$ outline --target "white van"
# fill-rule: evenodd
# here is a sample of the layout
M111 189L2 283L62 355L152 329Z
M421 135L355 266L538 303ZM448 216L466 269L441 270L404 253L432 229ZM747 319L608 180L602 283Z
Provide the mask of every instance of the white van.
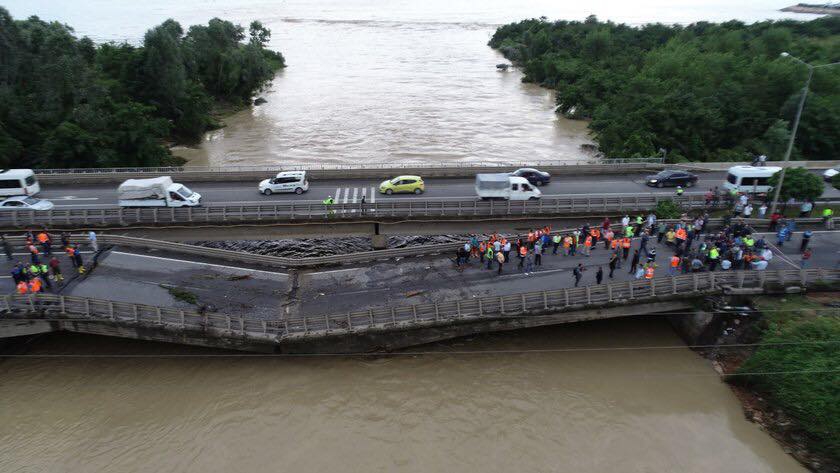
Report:
M275 178L262 180L258 186L259 192L267 196L273 193L293 192L299 195L309 190L309 184L306 178L306 171L289 171L278 173Z
M0 171L0 196L12 196L25 195L29 196L34 195L40 192L40 187L34 173L31 169L10 169Z
M492 199L515 200L526 200L539 199L541 196L541 191L532 184L524 177L513 176L503 173L498 173L494 174L476 174L475 187L477 196L484 200Z
M781 170L781 167L771 166L763 166L759 167L751 166L734 166L729 169L723 188L740 192L749 193L767 193L771 191L773 187L768 184L770 177Z

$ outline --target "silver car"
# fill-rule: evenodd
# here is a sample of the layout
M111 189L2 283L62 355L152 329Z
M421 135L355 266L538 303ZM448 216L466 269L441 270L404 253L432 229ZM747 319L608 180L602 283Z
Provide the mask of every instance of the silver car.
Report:
M44 211L53 209L54 204L50 201L29 196L12 196L0 202L0 210L31 210Z

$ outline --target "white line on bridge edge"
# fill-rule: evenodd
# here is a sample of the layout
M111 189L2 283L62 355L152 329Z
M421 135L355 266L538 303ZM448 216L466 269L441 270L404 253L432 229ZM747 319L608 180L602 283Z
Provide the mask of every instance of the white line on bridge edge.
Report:
M288 276L288 273L276 272L259 270L243 267L239 267L224 265L202 262L170 258L132 253L116 251L112 251L113 254L117 254L144 258L160 260L177 262L221 268L233 269L248 272Z

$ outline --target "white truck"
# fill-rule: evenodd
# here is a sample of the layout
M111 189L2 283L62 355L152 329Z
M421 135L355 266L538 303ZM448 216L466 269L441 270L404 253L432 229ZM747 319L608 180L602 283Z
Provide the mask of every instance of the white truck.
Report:
M118 204L122 207L172 207L195 206L200 205L201 195L192 191L182 184L174 183L169 175L163 177L144 179L129 179L118 186Z
M476 194L482 199L524 200L539 199L541 196L541 191L534 186L526 179L522 177L512 176L506 173L496 173L492 174L476 174L475 186Z

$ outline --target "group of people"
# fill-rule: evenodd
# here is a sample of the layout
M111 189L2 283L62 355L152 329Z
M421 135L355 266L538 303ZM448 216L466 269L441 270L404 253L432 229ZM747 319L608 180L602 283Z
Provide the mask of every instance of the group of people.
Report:
M53 290L54 284L60 288L65 279L62 271L61 262L53 250L53 236L45 229L37 232L27 231L24 236L24 248L29 257L29 262L17 261L12 268L11 273L17 294L36 293ZM61 247L75 271L81 274L86 271L81 250L80 243L71 241L70 233L64 232L60 234ZM0 241L8 261L15 260L14 248L11 243L2 235ZM94 252L98 251L97 235L91 230L88 234L88 244Z
M615 272L627 264L628 274L637 279L653 279L660 262L667 265L669 275L706 271L751 269L765 270L773 257L771 245L740 218L728 219L719 231L712 233L706 231L709 215L705 212L696 218L684 213L676 224L659 221L653 213L632 218L626 214L617 225L607 217L597 226L586 224L579 228L565 232L553 232L550 226L531 230L525 235L510 237L495 232L486 238L474 235L457 250L454 260L457 266L462 267L476 261L488 270L496 269L497 274L502 274L505 266L513 263L512 258L516 258L519 271L529 274L542 266L543 254L589 257L601 244L609 256L606 268L598 266L595 272L595 282L600 285L604 278L614 278ZM779 219L775 224L780 227L777 243L779 247L791 239L796 229L794 219ZM803 232L800 246L801 266L805 268L812 255L809 244L813 231ZM579 262L572 270L574 285L578 286L587 267ZM657 246L663 246L673 253L666 261L657 261Z

